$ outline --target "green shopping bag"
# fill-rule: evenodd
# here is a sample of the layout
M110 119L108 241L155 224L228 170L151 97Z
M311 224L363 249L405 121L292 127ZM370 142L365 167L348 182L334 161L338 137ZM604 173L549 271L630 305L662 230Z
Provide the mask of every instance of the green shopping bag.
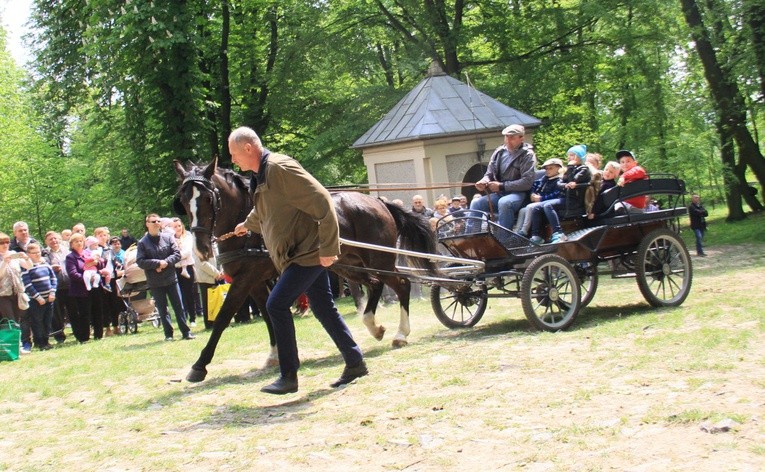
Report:
M0 322L0 361L11 361L19 359L19 348L21 333L18 323L12 320L2 319Z

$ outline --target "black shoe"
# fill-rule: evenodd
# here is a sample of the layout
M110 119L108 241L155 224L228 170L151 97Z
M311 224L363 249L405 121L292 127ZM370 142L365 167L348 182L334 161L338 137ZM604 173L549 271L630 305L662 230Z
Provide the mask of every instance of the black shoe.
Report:
M181 339L186 340L191 340L196 338L196 337L193 333L189 332Z
M297 375L294 373L284 376L280 376L276 381L271 384L261 388L261 392L278 395L283 395L289 393L294 393L298 391L298 384Z
M42 346L38 349L44 351L48 350L53 349L53 346L49 344L45 345Z
M364 360L356 366L352 367L346 366L343 371L339 379L331 384L330 385L331 387L336 388L342 385L347 384L351 382L360 377L364 376L368 374L368 370L366 366Z

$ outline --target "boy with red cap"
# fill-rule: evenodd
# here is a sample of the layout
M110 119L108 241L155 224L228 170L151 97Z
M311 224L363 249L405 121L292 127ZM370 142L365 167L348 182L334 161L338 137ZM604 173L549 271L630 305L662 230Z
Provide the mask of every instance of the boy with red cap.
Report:
M616 153L616 157L620 164L622 172L621 176L618 180L616 185L622 187L626 184L635 181L647 179L647 173L637 162L633 154L627 150L621 150ZM618 203L614 206L617 211L623 208L628 212L635 213L640 213L644 212L648 199L648 195L635 197L625 200L623 205Z

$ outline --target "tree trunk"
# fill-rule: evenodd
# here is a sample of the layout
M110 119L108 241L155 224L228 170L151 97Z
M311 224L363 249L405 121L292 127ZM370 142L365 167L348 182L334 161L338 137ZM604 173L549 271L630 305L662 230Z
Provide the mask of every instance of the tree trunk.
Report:
M760 82L762 96L760 100L765 100L765 1L761 0L743 0L744 13L743 17L751 32L756 61Z
M736 221L744 219L746 216L743 210L741 196L741 183L736 176L736 165L733 139L729 128L720 119L717 124L717 128L720 139L721 149L721 157L723 164L723 170L722 174L725 185L725 196L728 209L728 214L727 221Z
M220 110L219 114L220 126L219 130L220 148L219 165L226 167L231 167L231 156L228 149L228 137L231 131L231 105L232 101L230 87L228 54L230 30L230 6L228 0L221 0L221 17L222 21L221 32L221 39L219 52L220 70Z
M765 160L756 145L746 125L746 112L743 99L735 82L721 67L702 19L700 11L695 0L680 0L686 22L691 30L691 34L704 69L706 79L710 86L712 97L715 104L721 125L718 129L726 128L725 135L731 134L738 146L741 162L745 163L752 169L760 183L765 187Z

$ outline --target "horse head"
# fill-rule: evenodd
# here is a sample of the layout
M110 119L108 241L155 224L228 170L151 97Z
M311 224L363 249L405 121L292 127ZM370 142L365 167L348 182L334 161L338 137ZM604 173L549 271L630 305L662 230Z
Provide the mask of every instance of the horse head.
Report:
M190 164L187 170L179 160L173 160L175 168L181 182L173 202L173 210L180 215L188 215L190 228L195 237L195 251L200 260L209 260L213 255L212 240L215 235L217 218L221 204L219 191L214 181L217 168L217 155L208 166L203 167Z

